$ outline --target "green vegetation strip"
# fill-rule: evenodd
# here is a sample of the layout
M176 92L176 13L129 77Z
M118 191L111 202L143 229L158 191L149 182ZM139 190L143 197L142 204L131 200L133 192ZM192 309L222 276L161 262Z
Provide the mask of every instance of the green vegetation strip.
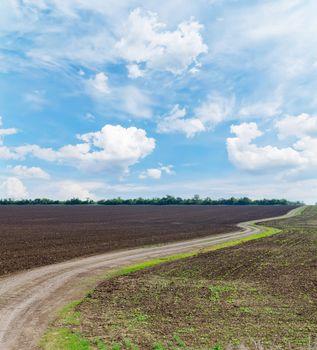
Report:
M58 317L58 326L51 327L45 334L40 343L41 350L91 350L95 349L102 350L119 350L121 349L120 345L108 349L101 340L96 339L93 344L88 340L83 338L79 333L73 331L70 326L80 326L80 313L75 310L75 307L82 302L80 301L73 301L60 311ZM104 278L106 279L125 275L161 264L170 262L195 256L199 254L234 246L246 242L274 235L282 231L283 230L272 228L268 228L264 226L256 226L264 229L263 232L238 239L222 243L206 248L186 253L178 254L171 256L155 259L132 265L108 272ZM153 349L163 350L165 349L158 344L154 344ZM133 344L126 349L138 349ZM221 350L220 346L216 346L210 350Z

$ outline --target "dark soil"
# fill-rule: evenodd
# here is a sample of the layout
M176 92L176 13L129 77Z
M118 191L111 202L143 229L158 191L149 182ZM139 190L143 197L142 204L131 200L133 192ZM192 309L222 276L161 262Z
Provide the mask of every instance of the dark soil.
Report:
M96 254L118 249L168 242L210 235L234 230L237 223L246 220L276 216L283 214L293 208L285 206L142 206L53 206L0 206L0 275L30 268L62 261L80 256Z
M81 325L77 330L92 342L98 337L111 348L116 343L121 344L121 349L128 349L127 339L141 349L153 349L156 343L158 349L209 349L218 344L224 349L231 344L231 348L240 348L242 343L249 349L316 349L317 327L317 207L309 207L302 215L294 218L266 223L283 229L282 233L269 237L212 252L201 254L195 257L169 263L125 276L113 278L102 283L76 310L81 312Z

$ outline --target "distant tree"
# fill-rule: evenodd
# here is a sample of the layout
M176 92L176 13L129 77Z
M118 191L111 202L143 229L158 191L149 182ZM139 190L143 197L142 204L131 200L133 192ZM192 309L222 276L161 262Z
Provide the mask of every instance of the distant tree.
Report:
M111 199L103 199L96 201L88 198L84 200L77 198L72 198L66 201L54 200L45 198L27 199L19 199L19 200L8 198L4 199L0 199L0 205L292 205L297 206L305 204L298 201L289 201L285 199L268 199L252 200L248 197L238 198L232 197L228 199L221 198L219 199L211 199L210 197L202 198L198 195L196 195L192 198L187 198L175 197L171 195L167 195L160 198L159 197L151 198L137 198L123 199L119 197Z

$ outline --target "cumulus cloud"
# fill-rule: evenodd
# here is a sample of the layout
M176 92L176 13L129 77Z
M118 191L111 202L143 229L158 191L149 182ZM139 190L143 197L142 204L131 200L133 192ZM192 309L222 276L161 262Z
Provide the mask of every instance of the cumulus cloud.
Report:
M55 150L51 148L43 148L37 145L27 145L9 148L6 148L8 154L5 153L2 155L16 159L23 159L28 156L31 156L48 161L62 164L66 164L88 171L96 172L105 170L111 172L127 173L130 167L151 153L155 147L155 139L148 137L145 130L134 127L125 128L119 125L113 125L107 124L99 131L77 135L77 138L83 142L74 145L70 144ZM1 148L0 150L0 158L1 156Z
M128 74L129 78L133 79L141 77L143 77L145 72L142 70L140 68L138 64L129 64L128 66L127 64Z
M158 133L172 133L179 132L183 133L189 138L194 136L198 133L209 130L212 130L215 126L228 118L233 108L234 103L234 99L230 98L229 99L218 95L209 95L205 101L195 109L193 117L187 117L187 112L185 108L181 108L179 105L175 105L171 111L160 119L157 126Z
M38 179L42 179L46 180L50 179L50 175L42 169L38 167L29 167L21 165L19 165L12 167L8 167L10 172L16 176L20 178Z
M299 152L293 148L289 147L283 148L274 147L270 145L266 146L258 146L251 141L261 136L262 132L258 128L256 123L243 123L239 125L231 125L231 132L237 136L227 139L227 149L230 161L237 167L242 170L253 172L260 172L272 170L280 170L296 168L307 165L307 158Z
M120 40L116 43L116 49L118 56L129 62L136 64L141 63L145 64L146 68L154 70L167 71L176 74L180 74L187 70L189 67L197 65L198 56L207 52L207 47L204 43L200 32L203 26L193 19L186 22L181 22L175 31L170 31L166 30L166 25L158 21L157 14L150 12L144 12L138 8L130 13L126 27L126 31Z
M149 178L158 180L159 179L161 178L162 174L164 174L164 173L169 175L174 173L173 170L173 166L171 165L167 165L169 166L161 166L157 168L150 168L142 172L139 176L140 179L145 179Z
M9 177L0 185L0 189L2 197L5 198L19 199L26 198L28 197L28 193L26 188L22 181L15 177Z
M275 126L278 130L278 136L282 139L293 136L300 138L306 136L317 136L317 116L314 116L304 113L297 116L287 116L280 120L275 123Z

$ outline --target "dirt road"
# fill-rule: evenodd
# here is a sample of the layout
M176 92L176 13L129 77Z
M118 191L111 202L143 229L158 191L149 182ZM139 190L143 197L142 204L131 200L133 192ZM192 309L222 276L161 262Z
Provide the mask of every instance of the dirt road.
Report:
M114 252L70 261L38 268L19 273L0 279L0 350L29 350L36 349L39 340L57 310L71 300L82 297L86 290L94 286L99 279L92 277L111 269L154 258L167 256L190 251L258 233L263 229L252 226L255 221L239 224L241 230L235 232L170 244ZM283 217L289 217L297 214L300 208L291 211Z

